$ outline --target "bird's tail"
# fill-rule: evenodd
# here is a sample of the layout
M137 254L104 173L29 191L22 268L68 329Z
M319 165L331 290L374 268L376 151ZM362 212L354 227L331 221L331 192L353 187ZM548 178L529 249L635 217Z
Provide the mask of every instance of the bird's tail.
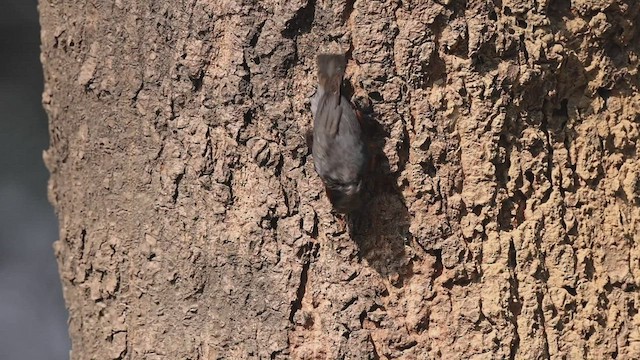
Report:
M317 56L318 74L318 80L319 84L324 90L326 92L330 94L340 94L340 89L346 66L346 60L344 54L320 54Z

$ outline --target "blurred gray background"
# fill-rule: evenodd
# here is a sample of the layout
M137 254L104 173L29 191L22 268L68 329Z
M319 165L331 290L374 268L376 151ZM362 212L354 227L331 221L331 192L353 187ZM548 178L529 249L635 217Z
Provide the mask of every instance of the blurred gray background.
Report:
M46 196L46 185L48 173L42 162L42 151L48 147L47 118L41 106L42 72L39 57L39 26L36 0L0 0L0 360L68 359L70 346L66 325L67 313L64 306L52 244L58 238L57 220Z

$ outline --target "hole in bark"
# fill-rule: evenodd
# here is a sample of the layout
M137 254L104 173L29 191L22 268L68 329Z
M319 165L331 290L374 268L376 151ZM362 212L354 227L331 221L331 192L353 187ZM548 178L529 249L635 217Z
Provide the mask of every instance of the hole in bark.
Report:
M255 33L250 40L249 44L251 48L255 48L256 45L259 39L260 32L264 23L263 23Z
M405 168L406 164L409 160L410 145L409 141L410 137L408 131L405 126L403 130L403 137L402 141L398 142L396 148L399 160L398 161L398 172L402 172Z
M606 111L607 107L607 101L611 94L611 90L604 87L599 87L597 90L598 95L604 100L604 108Z
M611 90L607 88L603 87L599 87L597 90L598 95L606 101L609 97L611 93Z
M269 218L269 225L271 229L277 229L278 217L276 216Z
M595 269L593 261L591 258L587 257L586 259L585 257L585 275L588 280L591 281L593 280L593 277L595 273Z
M522 52L523 55L525 59L525 63L529 61L529 55L525 45L525 39L524 35L520 35L520 42L519 51Z
M634 315L638 314L638 310L636 309L635 304L633 300L630 300L628 304L629 309L628 312L630 316L631 317L636 316Z
M588 331L585 335L585 339L588 340L589 340L591 336L595 333L595 328L592 326L590 326Z
M503 201L498 216L498 223L501 229L506 230L511 230L513 229L511 212L514 208L514 203L510 199L506 199L508 200Z
M253 114L251 110L248 111L243 114L244 127L245 125L245 127L250 124L251 124L252 120L252 116Z
M435 176L437 171L435 167L432 162L427 162L425 163L420 163L424 173L430 177L434 177Z
M542 151L544 148L544 143L542 139L536 139L531 145L529 149L529 151L533 157L537 157Z
M367 315L367 311L365 310L364 310L360 313L359 317L360 325L362 326Z
M515 268L517 264L517 256L514 243L513 241L510 241L509 250L508 254L509 260L508 264L510 268Z
M541 203L546 203L549 199L551 195L553 192L553 187L549 187L548 189L543 196L541 200Z
M563 287L570 295L575 296L577 295L576 289L572 287L564 285Z
M343 311L355 303L357 300L358 299L357 296L355 296L349 300L341 307L340 311Z
M417 345L417 341L413 340L410 341L404 344L398 346L397 348L400 350L407 350Z
M370 98L376 101L378 101L380 102L384 100L380 92L374 91L375 92L370 92L368 95Z
M528 170L524 173L526 180L532 184L533 184L534 180L534 175L531 170Z
M384 83L387 81L387 76L384 74L382 74L375 77L374 80L375 81L379 82Z
M442 250L438 249L439 250L433 250L429 252L433 257L434 255L436 259L433 270L433 274L432 279L436 279L438 277L442 275L443 271L442 254Z
M180 173L176 178L175 183L175 187L174 192L172 196L173 203L176 203L177 199L179 195L179 185L184 175L184 173Z
M448 281L443 284L444 287L450 290L452 290L454 286L458 286L463 287L469 286L474 280L475 279L467 278L462 278L458 279L452 279ZM463 262L465 261L460 261Z
M203 81L204 75L204 71L200 71L197 76L193 77L190 76L189 78L192 83L193 89L192 87L192 91L197 92L202 88Z

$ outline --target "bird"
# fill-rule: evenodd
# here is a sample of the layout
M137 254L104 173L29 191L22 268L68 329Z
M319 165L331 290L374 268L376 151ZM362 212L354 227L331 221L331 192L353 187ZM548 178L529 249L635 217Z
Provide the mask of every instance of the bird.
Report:
M369 154L368 147L365 142L362 119L351 104L341 93L341 87L346 66L346 59L344 54L318 54L316 59L318 68L317 77L318 83L317 88L311 99L311 111L313 115L313 123L311 151L315 170L324 184L327 196L333 207L339 213L348 214L360 208L362 204L363 183L369 161Z

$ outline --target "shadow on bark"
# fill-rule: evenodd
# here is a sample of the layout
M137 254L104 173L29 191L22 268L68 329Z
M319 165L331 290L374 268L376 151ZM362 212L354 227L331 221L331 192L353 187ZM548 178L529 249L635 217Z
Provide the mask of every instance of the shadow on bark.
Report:
M360 210L350 215L348 224L351 237L358 246L360 259L364 259L379 273L384 277L390 279L395 286L401 286L403 281L412 275L411 261L405 251L405 247L411 240L409 229L410 221L409 214L401 190L397 187L396 174L391 172L389 168L389 161L383 150L385 142L389 135L376 120L367 98L364 102L355 98L356 107L365 114L364 129L370 145L370 152L373 160L369 175L367 179L364 204Z

